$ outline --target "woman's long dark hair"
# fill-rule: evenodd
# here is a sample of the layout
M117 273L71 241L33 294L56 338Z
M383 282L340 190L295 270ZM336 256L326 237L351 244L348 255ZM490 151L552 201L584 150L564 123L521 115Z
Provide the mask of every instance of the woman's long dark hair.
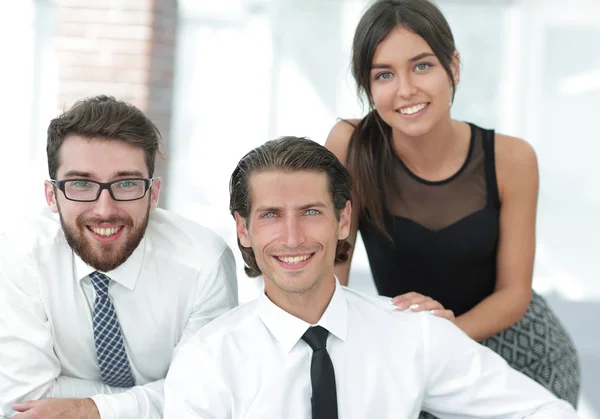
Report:
M350 140L347 159L347 164L354 180L354 202L355 208L368 216L378 229L391 239L385 230L384 219L385 197L393 195L395 186L393 170L395 154L392 144L392 136L391 127L385 123L374 108L371 92L370 79L372 61L376 48L388 35L391 31L400 26L410 30L424 39L430 47L449 77L453 86L452 99L454 99L455 82L451 66L456 49L453 36L448 23L442 13L434 3L428 0L376 0L367 10L358 23L353 42L351 66L359 97L367 97L370 111L357 125Z

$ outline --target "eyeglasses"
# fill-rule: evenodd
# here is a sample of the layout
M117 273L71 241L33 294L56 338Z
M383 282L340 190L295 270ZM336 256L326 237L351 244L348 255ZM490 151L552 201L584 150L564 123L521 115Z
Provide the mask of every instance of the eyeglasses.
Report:
M93 202L97 200L104 189L108 190L113 200L118 201L130 201L142 199L148 190L152 185L154 178L131 178L129 179L120 179L106 183L83 179L57 180L51 180L49 181L64 193L66 199L79 202Z

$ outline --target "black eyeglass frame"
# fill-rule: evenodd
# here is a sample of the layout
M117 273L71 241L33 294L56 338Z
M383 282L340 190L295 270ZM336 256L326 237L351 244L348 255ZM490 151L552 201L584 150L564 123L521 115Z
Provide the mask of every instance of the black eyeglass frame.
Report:
M123 178L125 179L120 179L109 182L102 182L86 179L71 179L57 180L51 179L50 182L56 187L63 192L63 194L67 200L78 202L94 202L98 200L103 190L108 190L112 199L118 202L126 202L135 201L144 198L151 187L155 178ZM82 181L100 185L95 199L88 200L70 199L65 191L65 183L75 181ZM144 181L144 194L138 198L128 199L119 199L115 198L111 185L125 181Z

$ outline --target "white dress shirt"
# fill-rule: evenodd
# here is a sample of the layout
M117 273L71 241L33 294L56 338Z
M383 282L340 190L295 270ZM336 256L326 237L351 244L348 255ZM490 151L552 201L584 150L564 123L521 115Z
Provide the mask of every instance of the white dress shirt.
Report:
M178 215L157 208L151 215L144 239L126 262L106 275L110 277L109 293L116 311L136 386L130 389L108 387L101 382L92 328L92 315L95 293L88 275L95 270L82 261L67 244L57 217L53 215L40 216L18 230L16 235L7 233L0 235L0 416L12 416L11 403L46 398L79 398L92 397L99 410L101 418L161 418L164 404L164 380L176 346L187 339L208 322L237 305L237 286L234 257L229 247L216 233Z
M426 312L417 313L396 311L386 299L366 296L337 284L330 303L318 324L330 331L327 348L335 370L339 419L416 419L422 408L442 418L531 418L564 419L577 417L572 407L567 403L558 399L537 383L513 369L497 354L473 341L451 322ZM311 419L311 396L310 369L312 349L300 338L311 325L285 312L264 296L237 308L208 324L183 346L175 357L165 383L165 419L201 418L206 419Z

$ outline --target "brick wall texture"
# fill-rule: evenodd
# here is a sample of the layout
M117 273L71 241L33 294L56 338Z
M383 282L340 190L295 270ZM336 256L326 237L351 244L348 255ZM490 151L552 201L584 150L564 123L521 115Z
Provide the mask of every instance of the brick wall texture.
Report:
M99 94L106 94L131 103L138 107L152 119L163 135L165 151L168 151L168 137L170 133L175 51L177 26L177 0L57 0L56 7L55 45L59 70L58 103L61 110L68 108L78 99ZM166 163L160 158L157 162L157 173L165 183Z

